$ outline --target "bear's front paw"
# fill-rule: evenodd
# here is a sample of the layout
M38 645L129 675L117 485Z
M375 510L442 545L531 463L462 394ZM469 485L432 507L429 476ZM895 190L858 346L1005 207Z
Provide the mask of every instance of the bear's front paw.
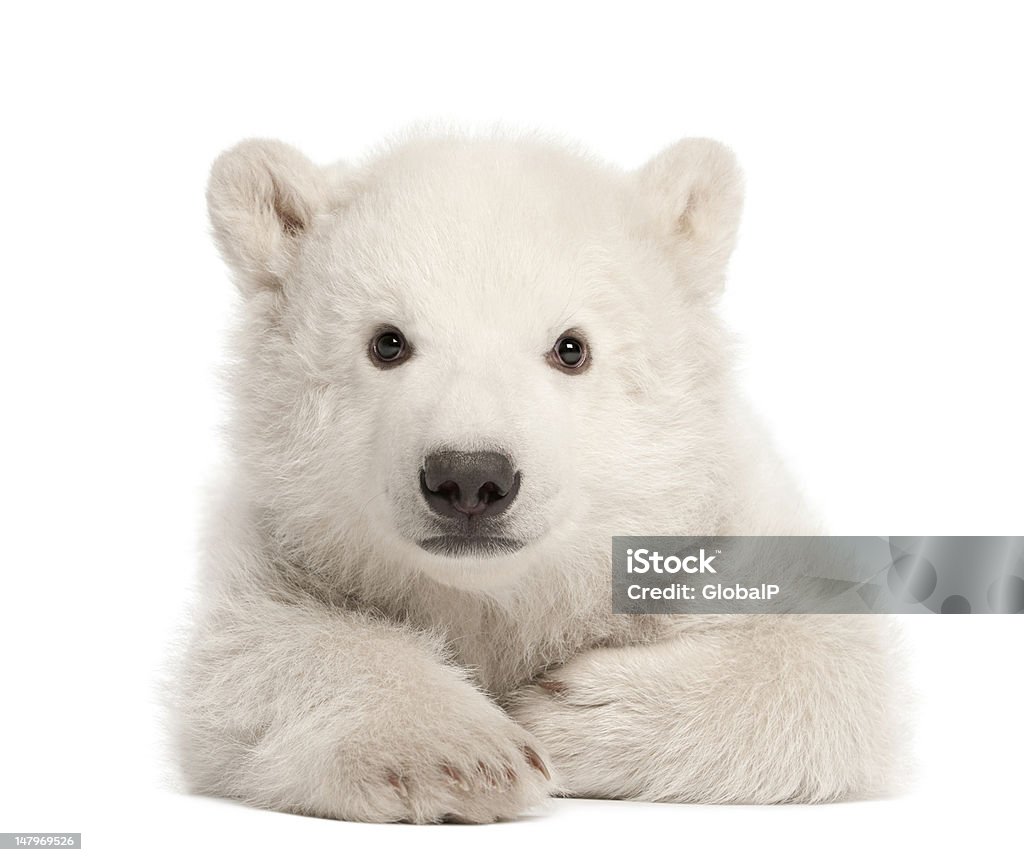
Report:
M451 822L483 823L513 818L548 797L553 790L552 777L539 742L496 709L487 722L461 722L451 717L431 732L420 726L408 738L373 753L371 769L364 763L357 793L360 798L358 818L372 821Z
M653 690L655 681L641 668L635 668L625 650L597 649L577 656L565 665L550 668L508 697L505 706L510 716L544 744L560 777L559 791L570 795L634 796L630 777L644 768L644 763L639 763L636 742L646 736L654 725L666 724L675 713L672 709L659 710Z

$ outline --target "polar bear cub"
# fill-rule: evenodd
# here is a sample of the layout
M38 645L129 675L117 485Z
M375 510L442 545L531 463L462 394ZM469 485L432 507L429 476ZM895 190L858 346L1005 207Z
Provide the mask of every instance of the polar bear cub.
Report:
M727 336L715 312L741 209L741 180L731 153L711 140L682 140L634 171L623 171L562 145L537 138L440 134L401 139L359 164L320 167L284 143L250 139L221 156L213 167L207 197L215 237L243 298L232 369L232 476L210 530L201 596L177 698L177 741L190 788L280 810L362 821L489 821L514 817L552 794L685 802L817 802L878 793L890 778L894 739L888 633L876 618L828 616L623 616L610 613L611 536L799 533L815 529L770 447L734 391Z

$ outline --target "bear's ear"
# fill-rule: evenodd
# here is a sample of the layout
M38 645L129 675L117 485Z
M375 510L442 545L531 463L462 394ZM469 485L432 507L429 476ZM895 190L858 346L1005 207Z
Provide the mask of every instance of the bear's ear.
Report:
M246 140L221 155L213 165L207 189L208 210L216 241L224 258L232 268L242 291L280 288L302 238L316 215L329 209L330 186L326 173L293 148L276 140Z
M714 140L694 138L681 140L657 155L637 171L637 181L653 212L654 229L667 244L700 290L713 295L721 289L725 268L734 246L743 200L742 177L734 156L728 148Z

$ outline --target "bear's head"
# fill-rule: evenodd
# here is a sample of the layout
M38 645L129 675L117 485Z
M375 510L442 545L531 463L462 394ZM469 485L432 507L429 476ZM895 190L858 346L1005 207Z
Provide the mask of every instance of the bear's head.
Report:
M236 381L235 445L247 496L277 540L313 567L368 567L404 578L413 570L460 589L489 590L537 568L609 553L612 534L701 533L714 529L727 453L722 443L729 385L723 334L713 309L735 239L742 188L732 154L712 140L682 140L634 172L621 171L547 141L498 137L464 138L443 135L403 141L359 166L319 167L291 147L272 141L246 141L220 157L213 170L207 195L215 237L245 299Z

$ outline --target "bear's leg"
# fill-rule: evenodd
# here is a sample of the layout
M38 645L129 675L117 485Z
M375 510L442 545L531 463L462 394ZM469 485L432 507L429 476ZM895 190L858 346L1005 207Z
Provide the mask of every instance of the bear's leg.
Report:
M507 711L547 746L565 795L659 801L738 803L819 802L878 794L888 786L898 734L893 721L890 657L891 637L886 620L866 616L719 616L706 627L651 645L591 650L552 670L508 699Z
M478 823L513 817L549 795L550 782L541 745L468 681L464 671L445 662L440 644L423 634L383 621L341 611L313 602L286 603L260 597L220 597L201 615L185 662L178 699L178 740L184 772L193 791L241 799L257 806L340 819L429 822L447 818Z

